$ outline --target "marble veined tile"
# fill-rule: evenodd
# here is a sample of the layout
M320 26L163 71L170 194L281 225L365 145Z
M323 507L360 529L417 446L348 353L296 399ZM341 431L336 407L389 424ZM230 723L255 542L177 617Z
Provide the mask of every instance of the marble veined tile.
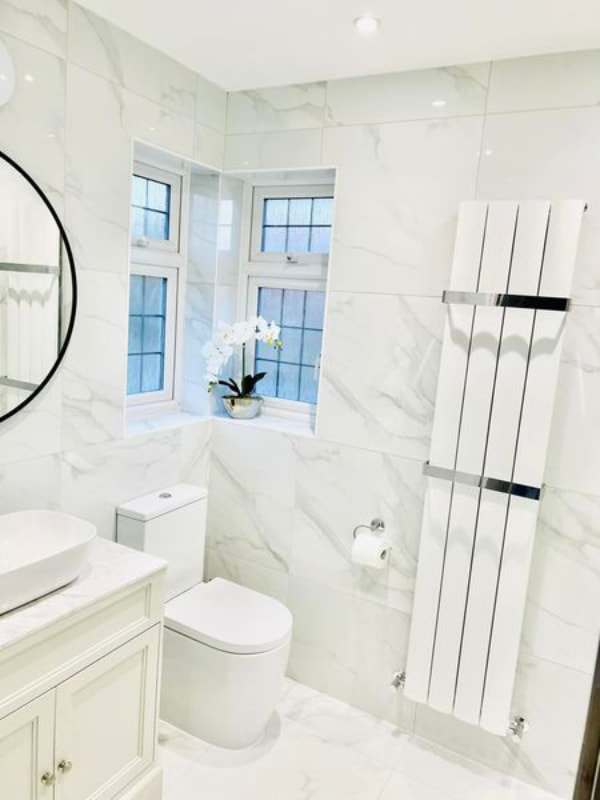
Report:
M442 304L435 298L352 293L330 292L326 323L324 354L317 425L317 432L320 437L336 442L388 452L425 461L428 455L439 363L444 313Z
M264 168L281 169L300 167L315 167L321 163L321 145L322 133L320 129L288 130L262 133L226 136L224 165L226 169L260 169Z
M600 49L575 52L539 55L531 57L493 61L488 101L488 113L581 106L595 106L600 102L600 90L596 77L600 68Z
M70 5L69 30L69 61L151 100L172 111L194 120L196 96L196 76L193 71L76 3Z
M572 296L576 303L600 305L600 279L597 267L597 254L600 248L600 187L595 177L600 171L600 107L563 109L488 115L482 147L482 159L477 192L478 199L503 200L547 199L552 200L569 198L582 199L588 203L588 210L584 215L575 269Z
M236 558L225 552L223 548L207 548L205 566L205 581L216 577L220 577L241 585L253 590L274 598L284 603L287 599L288 589L288 577L286 573Z
M42 49L62 58L66 58L67 36L67 0L3 0L0 4L0 31L10 34L34 46Z
M369 76L330 81L327 86L326 122L327 126L366 124L481 114L485 113L488 79L490 67L489 63L482 63Z
M544 481L557 488L597 495L600 491L598 479L600 472L600 308L573 306L567 316L562 357L557 389Z
M58 453L60 449L60 442L62 415L62 404L63 378L59 373L51 382L28 406L9 419L0 423L0 464L10 464L18 462Z
M291 566L292 574L315 580L337 589L343 589L410 614L412 606L424 488L421 464L417 461L315 440L298 438L292 441L296 460L296 476L293 548ZM386 526L383 536L393 547L386 569L375 570L352 563L353 529L360 524L367 524L375 517L383 518Z
M225 142L225 138L222 133L202 124L196 124L194 132L194 160L205 166L217 169L221 169L223 165Z
M378 125L329 128L324 131L322 162L336 167L336 204L333 247L330 264L330 288L339 291L440 295L449 281L459 203L474 197L483 117L471 117Z
M186 288L185 309L182 392L181 400L183 410L204 415L209 413L211 398L209 394L206 379L205 359L202 353L203 347L212 336L215 287L213 283L189 283Z
M195 116L196 122L214 129L220 132L225 132L226 116L227 94L224 90L207 80L200 75L196 75L196 112Z
M64 120L66 99L65 94L66 69L64 61L52 54L39 49L10 36L2 36L1 40L7 47L15 63L16 89L9 103L0 108L0 148L22 166L40 185L61 215L65 178L64 174L65 142ZM0 3L0 10L12 4Z
M540 519L536 536L522 639L522 648L525 653L585 672L591 672L594 666L600 629L598 610L600 606L600 497L557 490L547 486L544 491L540 509Z
M326 89L326 84L321 82L233 92L228 95L227 116L227 134L253 133L291 129L320 128L323 124Z
M58 455L35 458L27 458L26 460L0 465L0 514L29 509L45 509L58 510L60 497L60 461ZM2 423L0 423L0 436L2 436Z

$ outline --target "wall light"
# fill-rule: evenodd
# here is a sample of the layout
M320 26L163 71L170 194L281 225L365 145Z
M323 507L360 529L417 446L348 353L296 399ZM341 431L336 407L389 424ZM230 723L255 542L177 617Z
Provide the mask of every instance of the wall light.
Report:
M354 25L356 29L360 34L365 36L372 35L377 32L382 22L376 17L369 15L364 15L354 19Z

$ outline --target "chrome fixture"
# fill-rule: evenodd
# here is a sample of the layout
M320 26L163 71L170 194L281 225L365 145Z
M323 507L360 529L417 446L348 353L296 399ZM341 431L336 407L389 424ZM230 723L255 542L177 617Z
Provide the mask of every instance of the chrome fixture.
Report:
M73 763L69 760L63 759L57 766L58 770L65 774L71 771L73 767Z
M392 679L390 683L391 688L397 691L403 690L405 685L406 679L406 673L403 671L397 671L393 673Z
M41 783L45 786L53 786L56 781L56 777L54 773L47 771L41 777Z
M369 530L373 533L382 533L385 529L385 523L383 519L379 518L374 518L369 525L363 524L356 526L353 531L353 538L356 539L359 530L363 528Z
M529 723L523 716L516 715L509 723L507 736L510 736L513 742L518 743L522 741L524 734L529 730Z
M536 310L545 310L566 312L570 308L570 298L547 296L475 292L451 291L447 290L442 293L442 302L446 304L462 304L506 308L516 308Z
M537 487L484 476L436 466L427 461L423 467L423 474L427 476L485 489L535 500L540 500L541 489Z

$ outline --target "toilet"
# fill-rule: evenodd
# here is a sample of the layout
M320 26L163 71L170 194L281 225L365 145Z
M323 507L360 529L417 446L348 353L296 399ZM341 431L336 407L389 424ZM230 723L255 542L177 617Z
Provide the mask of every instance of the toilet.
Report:
M222 578L203 582L206 529L207 490L192 485L181 484L143 496L117 508L117 542L165 559L168 563L161 698L161 718L208 742L227 748L246 748L261 737L278 699L288 660L293 620L288 609L279 601Z

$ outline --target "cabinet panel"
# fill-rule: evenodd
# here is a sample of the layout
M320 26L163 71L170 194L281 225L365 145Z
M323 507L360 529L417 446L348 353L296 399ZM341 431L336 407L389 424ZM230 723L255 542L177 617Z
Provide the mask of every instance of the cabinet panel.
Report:
M54 690L37 699L0 721L0 797L12 800L52 800L54 793L53 784L46 785L41 782L42 775L47 772L53 775L54 755Z
M154 751L158 662L159 655L160 625L137 637L60 685L56 694L56 764L66 761L73 765L66 773L58 772L55 800L111 800L131 781L152 763Z

